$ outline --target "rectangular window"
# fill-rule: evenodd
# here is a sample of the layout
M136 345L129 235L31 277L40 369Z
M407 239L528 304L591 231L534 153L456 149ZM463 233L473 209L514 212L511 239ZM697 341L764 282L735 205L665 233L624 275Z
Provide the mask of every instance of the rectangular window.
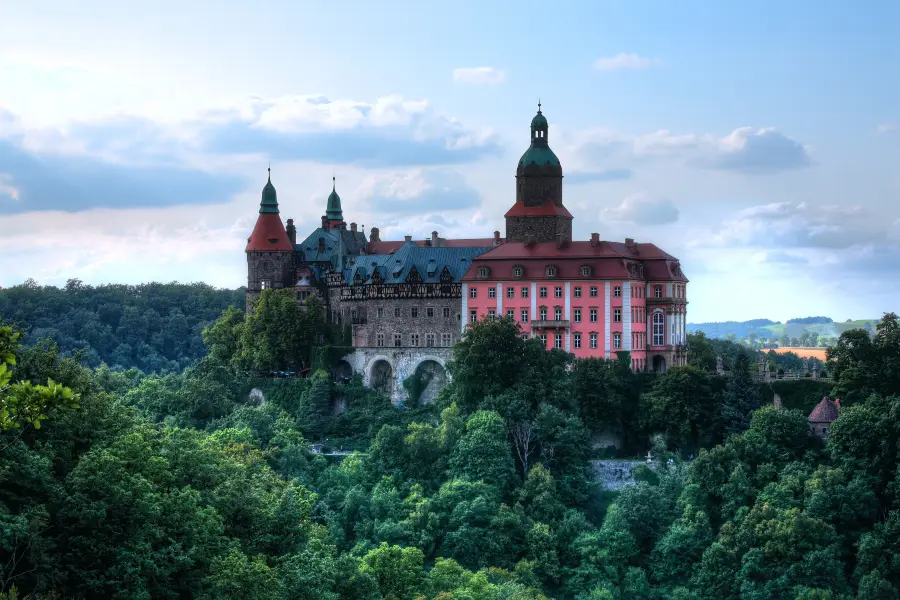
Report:
M506 317L509 319L514 320L515 316L515 313L513 309L509 309L506 313Z
M597 309L590 309L590 322L594 323L597 322Z
M562 346L562 336L560 333L556 333L554 339L554 347L559 350Z
M590 289L590 297L597 297L598 289L596 286L591 286Z
M546 321L547 313L547 309L545 308L541 308L540 311L540 320L542 321Z
M379 307L378 309L377 307L377 317L379 318L383 318L384 316L384 309L383 307Z
M506 292L506 297L509 298L514 298L514 295L515 291L513 287L507 287Z
M451 345L451 334L449 333L442 333L441 341L442 347L450 347Z
M427 333L425 336L426 343L426 347L434 347L435 345L435 334L433 333Z
M470 298L477 298L477 289L475 288L470 288L469 293Z
M622 317L622 313L621 309L617 308L613 310L614 322L621 322Z
M545 348L547 344L547 334L541 334L540 337L542 343Z
M582 294L582 289L579 285L574 288L574 297L576 298L580 298Z
M590 348L595 349L597 348L597 334L595 333L591 333L590 336Z
M574 319L576 323L580 323L581 321L581 315L582 313L581 309L575 309L574 312Z
M495 310L491 309L488 312L488 318L493 320L494 319L496 318L496 314Z
M376 335L376 343L377 347L383 347L384 345L384 333L380 333Z
M556 298L561 298L563 289L562 287L555 287L554 293Z
M528 298L529 296L529 288L527 287L522 287L521 290L521 297L524 298Z
M431 318L435 317L434 316L434 307L426 307L426 317Z
M442 312L444 318L449 318L451 313L450 312L450 308L448 307L443 307Z
M540 287L539 292L539 296L542 298L546 298L547 296L547 288L545 287Z
M614 344L614 348L616 349L620 349L621 347L621 334L619 333L615 333L613 338Z
M558 307L556 307L554 311L554 317L556 321L561 321L562 319L562 309Z
M402 339L401 334L397 333L396 332L393 336L394 342L394 346L396 347L400 347L402 343Z
M654 289L654 294L656 298L662 298L662 287L660 286L655 286Z
M581 348L581 335L580 333L576 333L575 335L574 333L574 347L577 349Z
M621 297L621 287L619 286L614 286L614 297Z
M652 319L653 319L652 329L653 337L653 346L664 346L665 315L661 312L654 312Z
M410 334L410 345L413 347L418 347L419 345L419 334L417 333L414 333Z
M489 289L488 287L488 297L493 299L494 298L496 297L496 290L494 287L490 287Z
M261 283L261 289L263 290L270 289L271 287L271 282L268 280L262 280Z
M401 315L401 308L397 307L395 307L394 310L394 316L395 318L399 318Z
M529 319L529 317L528 310L522 308L521 313L521 320L523 323L527 323Z
M470 313L470 322L474 323L475 322L477 321L477 311L475 310L471 310Z
M418 317L418 307L411 307L410 310L410 315L413 319L414 318Z

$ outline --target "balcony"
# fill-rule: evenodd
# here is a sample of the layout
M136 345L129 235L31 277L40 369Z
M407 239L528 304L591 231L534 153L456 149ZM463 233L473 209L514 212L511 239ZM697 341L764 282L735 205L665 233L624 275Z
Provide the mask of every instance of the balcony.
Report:
M564 329L570 327L570 320L538 320L532 320L531 325L532 329Z

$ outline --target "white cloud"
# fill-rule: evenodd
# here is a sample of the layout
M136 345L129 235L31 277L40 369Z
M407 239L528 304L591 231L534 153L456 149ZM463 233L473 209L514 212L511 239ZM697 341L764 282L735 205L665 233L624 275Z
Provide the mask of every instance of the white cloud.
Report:
M679 219L679 210L669 199L653 197L644 192L627 196L617 207L603 209L601 219L643 225L662 225L674 223Z
M620 53L613 56L598 58L594 64L595 68L599 70L642 69L658 65L659 60L643 57L635 53Z
M503 70L487 66L482 67L460 68L453 69L453 79L454 83L485 85L497 85L504 82L506 76Z
M876 129L876 133L880 135L890 133L897 131L900 127L896 124L892 123L883 123L878 125Z
M402 214L411 215L436 212L444 213L473 208L482 202L480 194L468 184L459 173L442 169L432 170L415 169L407 172L393 172L370 174L364 178L354 195L363 199L373 214Z
M699 167L753 174L764 174L806 167L812 164L807 147L772 128L740 127L721 138L711 134L677 133L666 130L631 136L605 128L595 128L582 131L568 138L563 134L563 146L559 151L566 157L565 164L573 166L577 171L589 170L599 164L615 168L629 168L640 162L672 160Z

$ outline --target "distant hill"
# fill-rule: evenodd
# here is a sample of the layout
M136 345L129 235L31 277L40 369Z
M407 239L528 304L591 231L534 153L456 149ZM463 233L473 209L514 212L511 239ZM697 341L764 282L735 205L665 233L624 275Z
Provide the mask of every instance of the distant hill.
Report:
M758 342L764 341L789 346L803 346L810 347L831 345L846 330L859 328L874 331L879 319L848 320L844 322L835 322L831 318L819 316L790 319L784 323L765 319L757 319L740 322L735 321L719 322L689 323L686 330L691 333L702 331L707 337L740 340L750 340L751 336Z

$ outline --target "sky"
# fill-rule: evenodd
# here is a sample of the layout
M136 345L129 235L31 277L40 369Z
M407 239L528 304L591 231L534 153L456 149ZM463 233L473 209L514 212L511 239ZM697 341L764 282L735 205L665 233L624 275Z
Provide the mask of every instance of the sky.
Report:
M514 169L529 140L529 125L539 98L550 125L549 142L564 166L564 202L574 215L574 237L652 242L679 258L687 276L690 322L827 315L837 320L876 318L900 305L900 3L874 0L861 5L827 0L732 2L546 2L268 1L205 0L140 2L35 0L5 3L0 24L0 287L34 279L41 284L182 281L234 288L246 283L245 248L270 163L283 218L294 218L300 238L319 223L334 176L347 221L380 229L381 239L424 238L436 229L442 237L487 237L504 228L503 213L515 202Z

